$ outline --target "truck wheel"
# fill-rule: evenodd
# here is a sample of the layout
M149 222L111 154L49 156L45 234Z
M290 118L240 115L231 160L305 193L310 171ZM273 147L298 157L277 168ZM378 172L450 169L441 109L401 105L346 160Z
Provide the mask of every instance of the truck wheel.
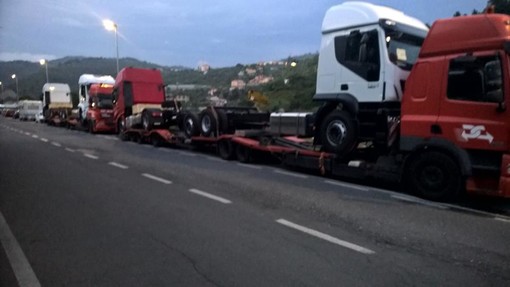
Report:
M90 120L89 122L88 120L88 127L89 133L94 134L95 132L95 128L94 130L95 125L95 121L94 120Z
M198 127L199 123L198 119L196 115L192 113L188 113L184 116L182 125L183 127L183 131L187 138L190 138L199 135L200 132Z
M149 131L153 129L153 119L150 113L150 111L144 110L142 114L142 124L143 128L147 131Z
M217 110L218 119L219 123L219 132L222 134L229 134L234 132L230 130L228 121L228 117L224 110Z
M220 140L217 144L217 150L220 157L225 160L231 160L235 158L236 152L234 145L231 140Z
M127 141L128 139L128 137L125 132L125 126L124 119L119 119L117 123L117 128L119 139L122 141Z
M321 125L320 134L321 140L325 151L334 153L338 155L342 156L351 151L355 145L357 137L357 131L352 117L345 111L333 111L325 118Z
M251 152L252 151L248 148L242 145L238 144L235 149L236 153L236 156L240 163L248 163L252 161Z
M155 134L151 136L151 142L154 147L160 147L162 144L162 140L160 136L156 134Z
M208 137L212 134L214 134L216 130L217 125L216 120L211 110L207 109L201 114L200 121L200 130L203 136Z
M414 193L421 197L435 201L449 201L459 196L464 186L465 182L461 174L459 167L451 157L441 152L430 151L419 154L415 157L410 159L410 163L407 164L407 170L405 173L405 179L406 185L410 192Z

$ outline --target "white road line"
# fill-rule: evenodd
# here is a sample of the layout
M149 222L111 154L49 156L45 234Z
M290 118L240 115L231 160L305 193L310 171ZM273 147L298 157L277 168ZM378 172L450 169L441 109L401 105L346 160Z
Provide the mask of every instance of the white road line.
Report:
M76 151L73 149L69 148L65 148L66 151L74 153Z
M40 287L41 285L36 276L33 270L24 253L12 232L5 219L2 213L0 211L0 240L8 259L10 263L14 274L18 282L18 285L21 287L29 286Z
M275 221L286 226L316 237L341 246L361 253L366 254L375 254L375 252L371 250L355 244L342 240L321 232L299 225L291 222L284 219L279 219Z
M27 132L24 132L25 135L30 136L31 136L31 133Z
M392 198L403 201L420 204L423 205L441 209L448 209L448 207L438 203L429 202L425 200L420 199L407 196L403 195L391 195Z
M241 163L237 163L238 166L240 166L248 168L261 170L262 168L262 167L254 165L245 164Z
M120 164L121 163L112 162L107 163L112 166L117 167L123 169L128 169L128 166Z
M495 217L494 219L498 221L504 222L506 223L510 223L510 219L509 218Z
M48 139L44 138L40 138L40 140L44 142L48 142Z
M172 184L172 182L168 180L152 175L151 174L143 173L142 176L143 176L150 179L166 184Z
M52 142L51 144L57 147L61 147L61 144L57 142Z
M210 199L215 200L222 203L226 204L230 204L233 202L229 200L212 194L196 189L189 189L189 192L206 197Z
M85 153L82 155L84 156L91 159L96 159L96 160L100 157L91 154Z
M352 184L348 184L340 182L328 180L325 180L324 182L329 184L343 187L355 189L364 191L368 191L369 189L369 188L357 185Z
M37 139L39 137L37 135L33 134L32 137Z
M274 172L280 174L281 174L298 178L300 178L304 179L308 178L308 176L291 172L283 171L284 170L275 169Z
M196 154L188 152L179 152L179 154L187 156L192 156L193 157L198 156Z

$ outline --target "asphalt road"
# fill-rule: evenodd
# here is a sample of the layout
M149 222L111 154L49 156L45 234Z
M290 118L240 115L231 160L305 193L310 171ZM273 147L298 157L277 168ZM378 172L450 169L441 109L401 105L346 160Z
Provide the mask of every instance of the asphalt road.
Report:
M410 196L376 188L293 172L272 166L239 164L201 153L122 142L109 135L95 135L0 117L0 239L3 247L0 251L0 286L164 286L510 286L510 220L506 216L475 212L456 207L420 200Z

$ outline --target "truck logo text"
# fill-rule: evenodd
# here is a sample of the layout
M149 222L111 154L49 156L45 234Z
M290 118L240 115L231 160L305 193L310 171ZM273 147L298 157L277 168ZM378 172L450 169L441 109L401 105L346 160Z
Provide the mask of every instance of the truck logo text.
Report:
M488 131L487 133L485 126L481 125L473 125L465 124L462 126L463 130L461 136L461 137L467 141L471 139L487 140L491 144L494 138Z

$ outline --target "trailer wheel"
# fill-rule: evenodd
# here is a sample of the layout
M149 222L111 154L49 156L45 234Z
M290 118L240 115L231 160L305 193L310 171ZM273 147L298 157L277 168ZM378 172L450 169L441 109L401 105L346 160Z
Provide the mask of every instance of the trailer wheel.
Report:
M153 134L151 137L151 142L154 147L160 147L162 145L162 141L160 136L156 134Z
M407 188L409 188L411 192L416 194L421 197L435 201L449 201L459 196L465 184L465 181L462 176L459 167L451 157L441 152L433 151L428 152L424 152L410 159L410 163L406 164L405 180Z
M221 110L217 110L218 119L219 125L219 132L222 134L228 134L232 133L232 131L229 127L228 118L228 116L225 111Z
M95 128L94 130L95 125L95 121L94 120L90 120L89 122L88 120L88 129L90 134L94 134L95 132Z
M199 123L198 118L195 114L191 113L187 113L184 117L182 127L183 125L183 131L185 134L187 138L192 138L191 137L199 135L200 132L198 127Z
M235 149L236 153L236 156L240 163L248 163L252 161L251 150L248 148L242 145L238 144Z
M351 116L345 111L334 111L327 115L322 123L320 132L321 140L324 147L325 151L335 153L338 155L342 156L351 151L355 145L357 137L357 132L355 124Z
M225 160L231 160L235 158L236 154L235 146L234 145L231 140L220 140L217 144L217 150L220 157Z
M203 111L200 118L200 130L203 136L208 137L212 134L214 134L217 126L217 122L211 110L207 109L207 110Z
M122 141L127 141L128 139L128 137L125 132L125 123L123 118L122 118L118 120L117 124L117 128L119 139Z

